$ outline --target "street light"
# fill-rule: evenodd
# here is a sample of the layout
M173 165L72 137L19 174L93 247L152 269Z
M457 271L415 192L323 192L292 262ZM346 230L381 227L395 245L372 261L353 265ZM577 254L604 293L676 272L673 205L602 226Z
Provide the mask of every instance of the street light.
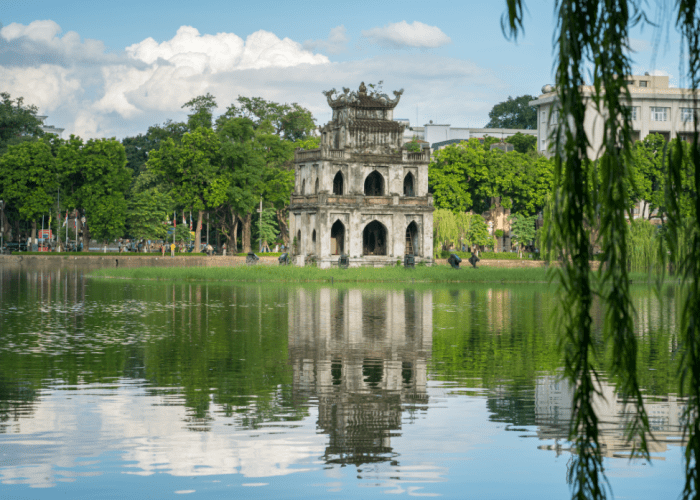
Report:
M4 253L4 201L0 199L0 253Z

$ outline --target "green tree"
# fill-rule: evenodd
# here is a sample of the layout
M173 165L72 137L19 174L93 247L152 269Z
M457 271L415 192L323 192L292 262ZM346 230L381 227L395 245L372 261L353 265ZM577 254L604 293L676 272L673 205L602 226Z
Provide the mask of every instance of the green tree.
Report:
M469 141L449 146L436 152L429 166L429 187L434 196L434 201L436 208L443 208L455 211L466 211L472 209L476 201L481 201L485 195L483 181L488 178L488 167L485 160L486 153L476 138Z
M505 139L505 142L509 143L513 145L516 152L523 153L523 154L528 153L535 152L536 145L537 141L537 137L533 135L528 135L518 132L516 134Z
M194 98L183 105L182 108L188 108L192 111L188 116L188 126L191 132L200 127L208 128L211 129L213 125L213 111L217 106L215 99L211 94L208 93L202 97L201 95Z
M18 212L21 219L31 222L31 234L32 242L36 244L36 237L37 219L43 214L47 214L55 207L58 184L58 167L47 140L33 141L8 146L6 153L0 157L0 189L2 193L2 198L12 210L13 206Z
M487 124L485 128L533 129L537 129L537 121L536 108L529 105L529 102L535 100L535 97L528 95L523 95L513 99L510 95L507 100L495 105L489 113L490 120Z
M275 212L272 208L263 209L262 214L258 213L257 216L253 222L254 234L257 241L256 249L260 249L265 243L269 246L274 243L277 237L278 231Z
M173 204L172 200L169 194L163 192L156 188L151 188L136 193L129 199L128 206L128 232L131 237L139 239L165 240L168 232L169 226L165 223L172 210Z
M37 117L38 107L31 105L25 105L22 97L12 99L9 93L4 92L0 92L0 156L4 153L9 145L17 144L24 141L33 140L44 135L40 127L42 123Z
M536 233L536 229L535 227L537 216L528 216L524 214L515 213L510 216L509 220L511 227L510 231L511 239L515 244L517 246L519 255L522 256L522 247L529 242L535 240Z
M640 443L635 451L648 460L647 434L650 428L639 385L638 348L628 276L630 187L634 180L632 126L629 106L630 92L623 76L631 74L632 63L629 43L633 26L647 20L646 3L636 1L562 0L556 1L555 65L557 100L566 119L558 121L554 135L555 186L552 207L547 219L547 252L553 252L562 263L553 270L560 282L558 327L566 378L574 389L569 436L576 451L568 471L574 498L606 498L598 418L594 405L600 361L596 358L602 338L613 354L607 360L612 379L617 382L617 390L635 404L627 429L626 441ZM686 207L681 201L691 185L700 192L700 148L697 121L691 149L678 144L666 156L664 211L666 218L663 233L672 261L680 273L684 296L678 334L682 349L680 392L689 394L683 427L686 434L684 500L700 495L700 307L700 200L697 195ZM658 9L663 21L674 19L683 41L683 68L687 67L692 96L700 87L700 20L697 1L678 0L672 15L665 9ZM590 141L584 126L589 103L601 116L602 143L600 160L594 163L586 156ZM514 38L523 30L524 1L507 0L508 9L501 22L505 30ZM591 267L590 220L600 220L600 246L605 263L594 277ZM605 311L604 335L594 336L591 310L597 297Z
M59 149L58 156L63 186L62 193L66 193L67 205L80 210L86 219L86 225L83 229L83 245L87 250L91 236L106 241L120 237L125 233L127 206L125 197L131 181L131 172L126 166L126 155L123 145L115 139L91 139L84 143L81 138L72 135Z
M166 139L159 149L152 152L146 166L170 185L172 199L178 207L194 211L198 214L195 241L195 251L200 252L202 222L204 211L218 206L224 202L229 182L221 173L222 152L219 137L210 129L201 127L192 132L185 133L181 144L177 144L170 138Z
M315 121L310 111L296 103L288 104L281 104L256 97L251 98L239 96L237 100L239 105L231 104L224 113L217 120L217 129L224 123L232 118L248 118L254 123L256 128L260 126L266 121L274 127L274 133L288 140L295 141L307 138L315 128Z

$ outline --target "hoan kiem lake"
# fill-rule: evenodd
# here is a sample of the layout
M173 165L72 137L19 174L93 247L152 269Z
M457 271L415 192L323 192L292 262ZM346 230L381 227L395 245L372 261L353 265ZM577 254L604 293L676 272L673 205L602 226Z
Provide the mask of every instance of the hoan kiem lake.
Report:
M555 305L555 287L544 284L425 285L230 283L178 282L95 279L78 267L50 268L0 266L0 497L5 498L296 498L386 498L416 496L452 498L566 498L571 494L566 479L573 453L567 440L572 388L560 379L561 367L550 316ZM683 398L678 396L677 288L667 286L660 297L641 284L632 288L640 350L640 379L655 439L651 446L651 463L629 459L631 448L624 440L625 399L605 376L596 405L601 422L605 472L615 498L675 498L681 492L684 478L682 422ZM603 311L593 311L600 332Z

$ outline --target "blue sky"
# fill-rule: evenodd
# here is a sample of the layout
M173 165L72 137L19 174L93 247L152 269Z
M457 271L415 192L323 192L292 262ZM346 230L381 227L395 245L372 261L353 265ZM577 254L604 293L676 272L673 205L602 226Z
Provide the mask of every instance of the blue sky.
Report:
M428 121L474 127L486 125L491 107L513 95L538 94L543 84L552 82L553 2L529 0L525 34L517 43L505 40L499 24L506 2L391 1L373 2L362 0L351 2L208 1L194 2L164 1L4 0L0 15L0 89L39 107L52 124L84 137L120 137L145 132L149 125L185 118L180 106L193 97L208 92L216 96L221 112L240 95L262 97L279 102L297 102L311 109L320 124L328 120L330 112L321 91L384 80L384 90L406 89L395 115L420 125ZM678 37L672 30L652 65L653 29L633 33L632 47L637 48L635 72L650 71L671 75L673 83L678 84Z

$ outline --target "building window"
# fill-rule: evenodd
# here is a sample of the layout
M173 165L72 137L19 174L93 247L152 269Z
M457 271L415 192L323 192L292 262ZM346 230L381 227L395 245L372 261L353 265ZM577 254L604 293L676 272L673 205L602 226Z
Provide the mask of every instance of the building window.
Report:
M681 120L684 122L694 122L694 109L692 108L681 108Z
M546 111L541 111L541 121L542 123L546 123Z
M648 87L648 81L639 81L639 86L642 87Z
M555 110L553 111L552 112L550 123L553 125L558 123L559 114L559 110Z
M626 83L628 85L634 85L634 80L627 80Z
M540 142L540 149L541 151L545 151L546 149L546 139L542 138Z
M651 119L652 121L663 122L668 121L668 112L669 108L663 107L650 107Z
M632 121L636 121L639 119L640 111L640 107L636 106L631 106L629 107L630 113L630 118Z

